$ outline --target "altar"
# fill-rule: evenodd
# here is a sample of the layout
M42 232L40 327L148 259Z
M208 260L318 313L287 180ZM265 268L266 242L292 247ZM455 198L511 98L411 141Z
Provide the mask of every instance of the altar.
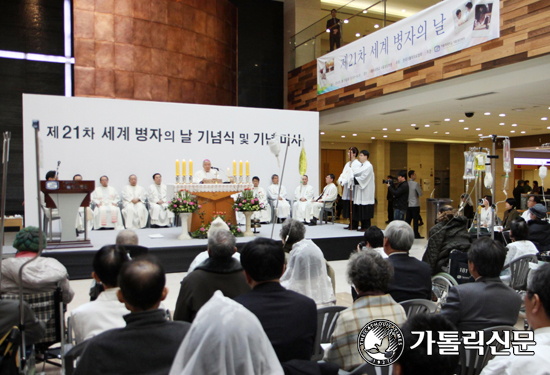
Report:
M236 224L236 216L232 206L234 201L231 195L242 192L246 189L252 189L253 185L249 183L236 184L234 183L221 183L217 184L167 184L167 197L172 200L176 191L185 190L197 197L198 202L201 206L200 212L203 216L202 220L206 224L212 220L215 212L224 212L226 217L226 221ZM202 223L198 212L195 212L192 217L191 232L199 229Z

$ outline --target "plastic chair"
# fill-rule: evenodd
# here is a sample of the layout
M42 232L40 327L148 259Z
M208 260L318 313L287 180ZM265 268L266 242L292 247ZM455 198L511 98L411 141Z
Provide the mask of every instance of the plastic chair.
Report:
M459 358L460 375L479 375L488 362L495 357L491 352L488 345L484 345L484 354L480 355L477 349L465 349L463 342L459 347L459 352L460 360ZM509 326L495 326L483 330L484 338L484 344L491 338L494 331L497 331L500 338L502 339L505 331L514 331L516 328ZM504 346L497 341L494 341L491 346L495 347L497 352L498 351L502 350Z
M537 264L538 260L536 255L525 255L518 258L511 262L503 268L505 269L509 268L511 277L510 278L510 287L514 289L519 291L526 290L527 284L527 280L530 269L529 267L529 263L533 263Z
M399 303L404 309L406 313L407 319L413 316L418 314L435 313L437 307L437 303L424 299L414 299L410 300L406 300Z
M314 345L314 352L311 358L312 361L320 361L323 357L324 351L321 346L321 343L330 343L330 340L336 326L336 322L340 312L341 311L346 309L346 307L340 306L329 306L317 310L317 330Z
M335 213L335 204L336 200L332 200L334 201L327 201L323 203L326 203L322 206L320 216L320 224L322 225L324 219L326 224L327 222L328 224L328 213L330 212L332 220L332 224L334 225ZM330 203L330 207L327 207L327 203Z

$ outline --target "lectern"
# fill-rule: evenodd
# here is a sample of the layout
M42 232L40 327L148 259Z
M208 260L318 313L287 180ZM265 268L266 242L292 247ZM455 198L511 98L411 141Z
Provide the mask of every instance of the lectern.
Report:
M75 228L75 221L80 207L88 207L90 204L90 193L95 190L95 181L55 181L49 180L47 181L41 181L41 191L45 197L45 204L47 208L57 208L61 221L61 238L60 243L68 245L70 244L74 247L85 246L89 245L89 240L78 240Z

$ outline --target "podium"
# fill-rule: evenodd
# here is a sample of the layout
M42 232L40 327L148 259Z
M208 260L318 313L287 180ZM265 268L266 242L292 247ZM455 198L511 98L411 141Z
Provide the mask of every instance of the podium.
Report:
M88 207L90 204L90 193L95 190L95 181L49 181L41 181L41 191L44 195L45 204L47 208L57 208L61 222L61 238L58 244L71 245L71 247L86 247L91 246L86 234L84 240L78 240L76 233L75 222L80 207Z

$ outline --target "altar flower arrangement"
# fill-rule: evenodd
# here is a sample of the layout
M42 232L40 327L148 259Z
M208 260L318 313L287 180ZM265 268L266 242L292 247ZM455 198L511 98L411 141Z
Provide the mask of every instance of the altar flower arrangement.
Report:
M213 212L212 220L210 223L206 224L202 221L203 215L199 214L202 223L200 227L195 231L191 233L191 237L196 238L203 239L207 238L208 231L210 228L212 221L219 217L227 224L232 234L236 237L242 237L243 234L240 228L234 223L228 222L226 219L226 212Z
M236 211L258 211L264 209L263 204L261 204L258 198L254 196L254 192L250 188L246 188L238 198L234 200L233 209Z
M167 208L175 214L186 213L192 213L196 211L202 207L199 205L197 199L193 197L189 191L181 189L175 195Z

